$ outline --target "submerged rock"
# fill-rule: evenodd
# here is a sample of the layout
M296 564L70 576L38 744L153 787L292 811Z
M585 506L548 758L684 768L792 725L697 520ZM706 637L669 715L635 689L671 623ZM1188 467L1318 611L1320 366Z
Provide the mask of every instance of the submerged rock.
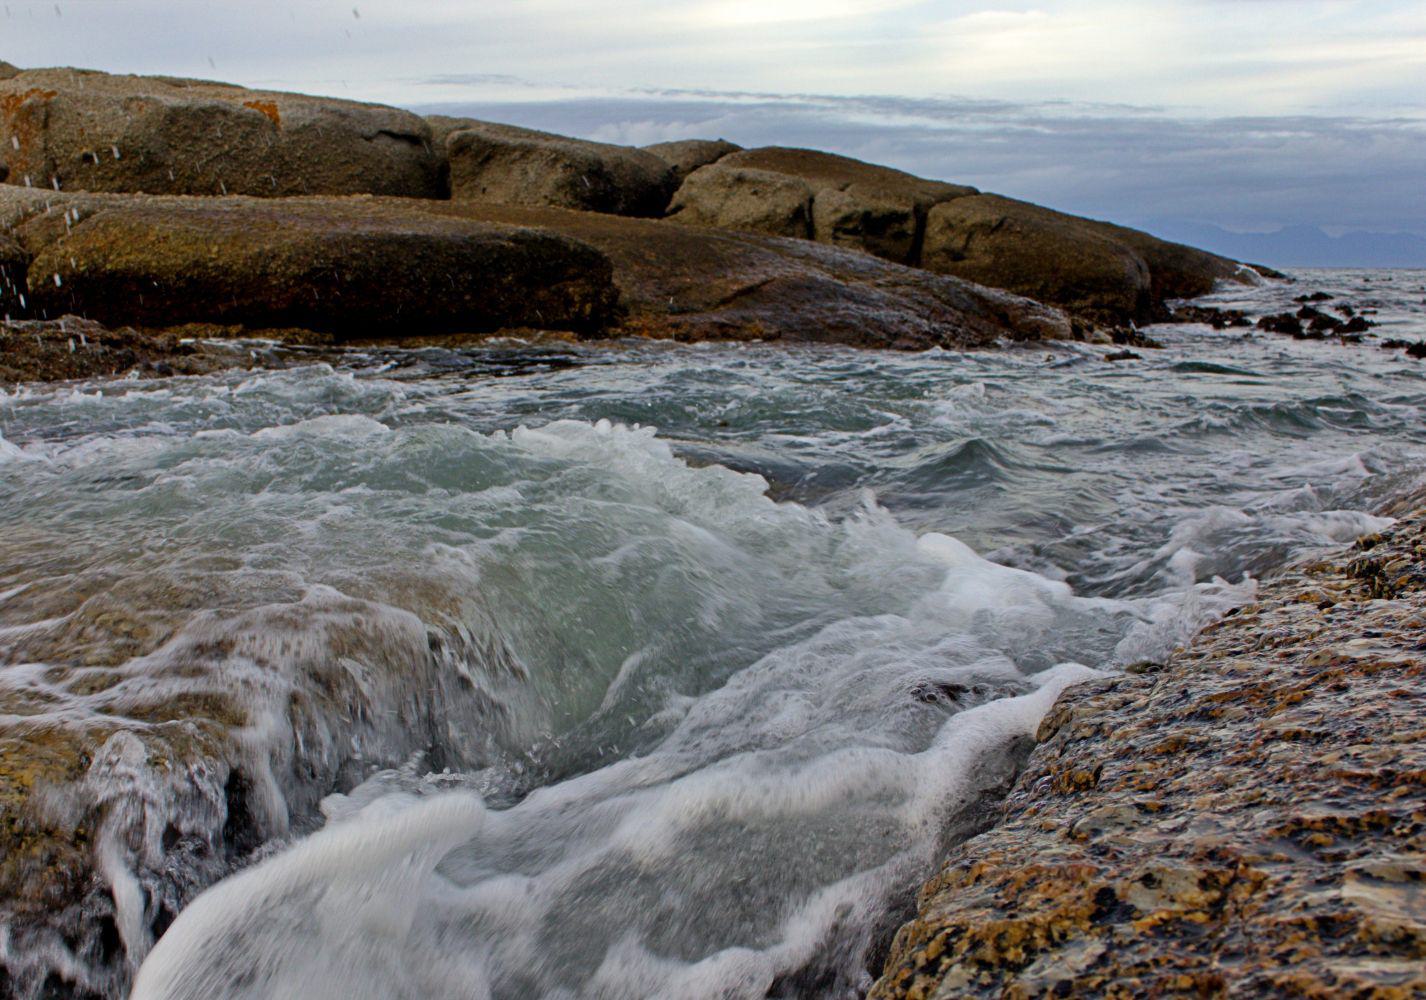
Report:
M1006 804L1000 825L958 847L920 895L919 914L901 929L872 998L1055 996L1269 995L1406 997L1426 994L1426 913L1419 888L1426 875L1426 729L1414 707L1426 678L1426 512L1418 496L1399 525L1323 562L1302 565L1266 586L1258 603L1212 626L1170 660L1066 692L1041 726L1039 745Z
M122 997L152 943L198 891L244 864L263 843L320 825L319 800L334 788L355 785L372 765L393 767L437 745L452 765L479 766L482 743L497 726L487 697L461 678L490 669L489 659L460 636L402 610L321 587L300 588L280 573L237 580L234 574L166 570L143 576L90 566L12 592L5 611L45 627L6 629L0 645L0 859L0 992L9 997ZM11 535L4 556L37 567L53 544L42 537ZM34 581L37 574L18 567L8 578Z
M1218 330L1233 328L1250 327L1252 323L1245 313L1240 310L1190 305L1181 305L1172 310L1171 321L1178 323L1201 323L1209 325Z
M0 76L0 159L9 165L9 183L48 189L166 194L274 196L365 193L427 198L445 196L444 162L432 144L430 128L419 116L392 107L296 94L250 90L222 83L166 77L125 76L78 69L35 69Z
M1264 331L1299 337L1303 336L1304 330L1301 320L1290 312L1262 317L1256 323L1257 328Z
M616 296L606 258L585 243L554 233L412 210L424 201L368 198L202 199L55 193L0 187L0 221L12 240L6 271L11 288L0 285L0 312L44 318L74 313L112 325L166 326L191 322L240 323L252 328L299 327L349 336L381 334L396 338L401 330L488 330L524 326L582 331L598 330L611 318Z
M672 168L656 154L635 148L586 141L512 126L435 115L429 120L442 141L449 164L451 194L454 199L516 205L560 207L621 215L662 216L676 185Z

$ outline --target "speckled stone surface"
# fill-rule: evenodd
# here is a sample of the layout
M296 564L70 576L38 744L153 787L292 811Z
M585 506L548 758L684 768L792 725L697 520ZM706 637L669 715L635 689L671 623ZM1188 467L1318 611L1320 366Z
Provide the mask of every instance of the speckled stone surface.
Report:
M1299 565L1263 585L1258 603L1220 621L1168 661L1067 691L1040 727L1040 741L993 829L959 846L921 893L917 917L900 929L873 998L1223 996L1426 997L1426 508L1420 495L1392 511L1399 524L1323 561Z

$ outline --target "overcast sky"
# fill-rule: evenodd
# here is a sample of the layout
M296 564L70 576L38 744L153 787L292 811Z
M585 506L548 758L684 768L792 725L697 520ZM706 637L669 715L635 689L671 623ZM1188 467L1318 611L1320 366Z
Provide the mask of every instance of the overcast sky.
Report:
M427 108L439 105L612 141L645 142L695 135L722 135L739 142L816 145L1074 210L1141 224L1210 223L1242 231L1298 225L1426 233L1426 3L1421 0L1095 0L984 3L949 0L469 0L205 3L194 0L9 0L0 19L0 57L22 66L67 64L121 71L200 76Z

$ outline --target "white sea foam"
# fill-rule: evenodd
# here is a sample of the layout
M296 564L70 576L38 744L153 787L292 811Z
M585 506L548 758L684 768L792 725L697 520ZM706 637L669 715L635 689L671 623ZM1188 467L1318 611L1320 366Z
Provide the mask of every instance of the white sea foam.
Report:
M1069 665L1042 674L1033 692L992 702L948 719L926 749L910 754L885 750L832 752L780 769L762 752L736 755L695 771L668 756L685 752L679 745L540 791L509 811L491 812L469 793L387 794L287 852L217 886L192 904L155 949L136 981L134 1000L292 996L359 998L510 995L632 997L762 997L777 978L807 966L847 924L870 921L929 859L947 812L973 795L972 776L983 755L1030 733L1064 686L1095 676L1086 668ZM629 912L627 901L597 890L607 878L662 883L664 898L689 878L701 889L699 920L685 930ZM875 855L817 878L828 861L796 830L881 805L892 806L862 849ZM747 891L760 897L774 889L776 903L758 934L742 943L703 938L704 923L741 907L739 882L766 882ZM730 856L707 843L738 826L786 832L760 844L769 854ZM525 854L518 871L498 869L499 857ZM666 899L652 903L657 917L669 918ZM585 936L571 941L572 922Z

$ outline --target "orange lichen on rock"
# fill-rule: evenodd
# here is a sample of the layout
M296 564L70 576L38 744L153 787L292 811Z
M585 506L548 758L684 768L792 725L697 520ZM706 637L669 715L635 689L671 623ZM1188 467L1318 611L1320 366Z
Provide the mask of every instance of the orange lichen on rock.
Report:
M243 106L257 111L263 114L271 120L275 127L281 127L281 116L277 105L274 101L254 100L243 102Z

